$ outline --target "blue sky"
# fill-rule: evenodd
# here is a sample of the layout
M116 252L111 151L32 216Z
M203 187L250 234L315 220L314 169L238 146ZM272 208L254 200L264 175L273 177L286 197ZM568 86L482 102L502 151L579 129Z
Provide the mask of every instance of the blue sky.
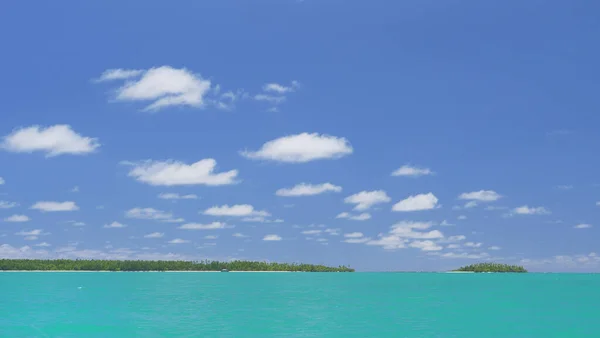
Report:
M3 41L0 112L0 257L25 257L191 259L252 259L350 265L360 270L441 270L485 260L522 264L534 271L596 271L600 270L598 216L600 209L598 86L600 52L595 42L600 30L597 2L532 1L476 2L454 1L243 1L223 0L167 4L162 1L126 2L37 2L35 11L24 1L7 1L0 12L0 36Z

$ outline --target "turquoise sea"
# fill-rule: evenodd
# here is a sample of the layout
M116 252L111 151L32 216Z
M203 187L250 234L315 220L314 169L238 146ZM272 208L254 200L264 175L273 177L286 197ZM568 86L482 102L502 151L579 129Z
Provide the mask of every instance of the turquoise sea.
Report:
M435 273L82 273L0 272L0 337L312 337L545 337L600 337L600 274L457 274Z

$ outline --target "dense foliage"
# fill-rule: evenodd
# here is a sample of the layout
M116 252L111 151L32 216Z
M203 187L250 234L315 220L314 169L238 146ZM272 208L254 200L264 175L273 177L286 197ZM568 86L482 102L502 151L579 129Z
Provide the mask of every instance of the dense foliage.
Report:
M528 271L524 267L515 265L511 265L495 263L477 263L479 264L474 264L462 267L453 271L472 272L503 272L524 273Z
M302 272L352 272L355 270L345 266L331 267L320 265L303 264L273 263L253 261L231 261L227 262L211 261L191 262L193 261L152 261L130 260L40 260L18 259L0 259L0 270L47 271L59 271L63 270L74 271L220 271L224 269L231 271L279 271Z

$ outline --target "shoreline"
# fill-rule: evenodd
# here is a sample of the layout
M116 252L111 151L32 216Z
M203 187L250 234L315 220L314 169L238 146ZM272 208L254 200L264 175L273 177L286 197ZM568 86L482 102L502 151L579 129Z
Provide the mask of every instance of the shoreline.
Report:
M0 273L14 273L25 272L48 273L128 273L132 272L139 273L197 273L222 273L222 271L163 271L121 271L99 270L0 270ZM279 273L300 272L304 271L227 271L227 273L243 273L247 272L252 273Z

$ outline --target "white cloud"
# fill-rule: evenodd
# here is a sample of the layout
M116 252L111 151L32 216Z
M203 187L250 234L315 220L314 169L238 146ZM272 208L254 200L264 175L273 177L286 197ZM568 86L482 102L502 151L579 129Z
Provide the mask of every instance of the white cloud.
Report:
M443 249L443 247L430 240L425 240L421 241L413 241L408 245L413 248L417 248L423 251L438 251Z
M452 226L455 225L448 222L445 220L444 220L438 225L443 226Z
M30 209L35 209L44 212L55 212L74 211L79 210L79 208L74 201L69 201L61 202L47 201L40 201L31 206Z
M20 215L17 214L13 215L4 219L5 222L26 222L30 220L30 218L29 217L25 215Z
M485 253L486 252L478 253L469 253L463 252L461 253L449 252L447 253L441 254L440 257L454 259L484 259L489 257L489 254Z
M481 247L483 243L479 242L475 243L476 242L467 242L463 244L466 247L477 248Z
M52 246L50 244L46 242L41 242L43 243L40 243L33 246L40 247L48 247Z
M459 220L463 220L467 219L467 216L463 215L460 215L456 218Z
M127 225L114 221L115 222L113 222L109 224L105 224L104 227L105 228L123 228L127 226Z
M181 194L175 193L162 193L158 195L158 198L163 199L171 200L186 199L197 199L198 197L197 195L193 194L179 195Z
M338 218L343 218L351 220L359 221L363 221L367 220L371 218L371 215L368 213L363 213L356 215L352 215L347 212L342 212L335 217Z
M80 190L78 186L74 186L70 191L76 193L74 192L79 192Z
M239 217L250 216L267 217L271 215L266 211L261 211L255 210L253 206L248 204L243 204L241 205L231 205L233 206L226 205L218 206L214 206L205 210L202 214L213 216L224 216Z
M405 248L409 240L424 240L443 239L444 237L443 233L438 230L424 231L419 231L428 229L432 226L432 222L413 222L403 221L393 225L388 233L389 234L380 234L378 239L366 242L367 245L374 245L381 246L387 250L392 250Z
M324 159L337 159L352 153L353 149L346 139L327 135L320 135L317 133L300 133L302 134L291 135L272 140L267 142L257 151L244 151L240 152L242 156L251 159L259 159L290 163L302 163Z
M359 244L366 243L372 240L368 237L357 237L355 238L347 238L343 240L343 242L353 244Z
M278 235L274 234L271 234L264 236L263 240L266 241L280 241L283 239Z
M314 184L301 183L291 188L283 188L276 191L276 196L290 197L305 196L309 196L316 195L331 191L332 192L342 192L342 187L331 184L332 183Z
M39 229L34 229L36 230L26 231L22 231L15 233L15 235L24 236L24 239L27 240L34 240L38 239L38 236L42 235L46 235L49 233L42 233L43 230Z
M303 233L301 234L310 235L318 235L322 233L322 230L306 230L301 232Z
M276 83L268 83L263 86L263 91L268 92L274 92L280 94L284 94L289 92L293 92L298 86L299 85L297 81L293 81L291 86L286 86Z
M341 229L337 228L327 228L329 229L325 229L324 232L327 233L332 236L336 236L340 235L340 233Z
M574 228L578 229L582 229L591 228L592 226L591 224L587 224L583 223L581 224L575 225Z
M375 191L362 191L356 194L351 195L345 198L343 202L350 204L356 204L353 210L362 211L366 210L374 205L382 203L387 203L391 201L390 197L382 190L377 190Z
M124 85L117 89L115 99L119 101L153 101L142 110L144 111L155 111L172 106L187 106L201 108L205 105L205 97L210 93L211 87L211 81L202 78L199 74L195 74L184 68L178 69L167 66L162 66L143 71L135 70L109 70L104 72L100 79L107 76L112 76L112 79L129 79ZM138 79L130 80L136 76L140 76Z
M285 221L282 219L277 219L273 220L267 219L263 216L257 216L253 217L245 217L241 219L244 222L263 223L282 223Z
M490 211L500 210L504 210L508 208L504 206L494 206L490 205L485 208L485 210Z
M66 223L70 223L74 226L78 226L76 227L82 226L84 226L87 225L83 222L73 221L69 221Z
M0 185L1 185L5 184L5 180L1 177L0 178Z
M181 222L185 220L181 218L174 218L172 213L170 213L155 209L151 208L141 208L137 207L129 210L125 212L125 217L128 218L150 220L155 220L174 223Z
M596 201L596 206L600 206L600 201L598 201L597 203Z
M102 82L116 80L122 80L127 79L141 75L145 71L141 70L116 69L108 69L103 72L99 78L94 80L96 82Z
M478 204L478 202L476 201L470 201L468 202L464 205L465 210L466 209L473 208L477 206Z
M13 208L18 206L19 204L15 202L1 201L0 202L0 209L8 209Z
M450 244L446 247L449 249L457 249L461 247L460 244Z
M50 126L45 128L37 125L32 126L15 130L10 134L4 137L0 147L10 152L25 153L30 153L38 151L46 153L46 157L52 157L64 154L81 155L94 152L100 145L96 138L85 137L73 131L69 125L58 125Z
M144 235L144 238L160 238L164 237L164 233L156 232L152 232L154 233L151 233Z
M418 177L428 175L432 175L435 173L428 168L422 168L416 167L409 165L403 165L403 166L391 173L392 176L403 176Z
M281 96L275 96L264 94L258 94L253 97L257 101L265 101L276 105L281 103L285 101L286 99L285 97Z
M559 185L555 187L556 189L561 190L569 190L573 189L573 186L571 185Z
M241 233L235 233L231 235L234 237L241 238L249 237L248 236Z
M433 193L429 192L431 193L423 194L413 195L397 203L392 207L392 211L405 212L426 210L430 210L436 208L438 201L437 197Z
M512 210L514 214L525 215L539 215L550 214L550 211L546 209L543 207L530 207L526 205L520 207L518 207Z
M189 165L185 163L171 160L163 161L154 161L150 160L137 163L125 162L123 163L135 166L129 171L128 175L141 182L155 186L197 185L217 186L233 184L237 183L236 178L238 174L238 170L232 170L225 172L215 173L216 163L214 159L209 158L198 161Z
M170 244L183 244L191 242L188 240L177 238L169 241L167 242Z
M503 196L494 191L490 190L479 190L481 191L476 191L464 193L460 194L458 198L464 200L470 200L482 202L489 202L496 201L501 198Z
M448 242L452 242L461 241L466 239L466 236L462 235L453 235L455 236L450 236L444 241Z
M492 246L487 249L491 250L495 250L494 251L500 250L502 249L498 246Z
M227 227L228 226L224 223L220 222L213 222L208 224L192 223L187 223L182 225L177 229L192 230L206 230L223 229Z
M354 232L350 233L344 234L344 237L347 238L359 238L364 237L364 234L360 232Z

